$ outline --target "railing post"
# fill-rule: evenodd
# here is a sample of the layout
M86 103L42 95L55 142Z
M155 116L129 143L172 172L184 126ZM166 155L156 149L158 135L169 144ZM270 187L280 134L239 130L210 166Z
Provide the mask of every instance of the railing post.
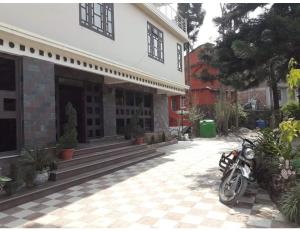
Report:
M164 15L172 21L174 21L180 29L181 29L185 32L187 32L187 19L182 17L173 7L168 4L158 7L158 8Z

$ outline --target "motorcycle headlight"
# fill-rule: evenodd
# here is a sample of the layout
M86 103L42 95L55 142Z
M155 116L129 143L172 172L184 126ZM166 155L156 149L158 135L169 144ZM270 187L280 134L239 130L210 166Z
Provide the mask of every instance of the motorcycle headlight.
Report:
M252 149L248 148L246 148L244 152L244 157L249 160L253 159L255 157L255 153Z

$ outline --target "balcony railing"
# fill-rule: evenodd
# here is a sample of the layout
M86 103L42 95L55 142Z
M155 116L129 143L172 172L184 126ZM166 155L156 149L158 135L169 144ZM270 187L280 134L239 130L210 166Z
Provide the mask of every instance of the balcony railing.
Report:
M187 32L187 20L179 14L178 13L170 4L171 3L154 3L155 7L161 11L167 18L176 24L179 28L185 32Z

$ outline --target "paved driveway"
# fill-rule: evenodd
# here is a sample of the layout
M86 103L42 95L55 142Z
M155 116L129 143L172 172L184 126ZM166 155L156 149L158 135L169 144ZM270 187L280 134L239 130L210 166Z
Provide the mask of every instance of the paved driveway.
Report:
M218 188L220 176L218 169L218 160L222 151L231 150L238 143L217 139L202 139L190 142L185 142L161 148L167 155L144 162L88 182L28 203L0 213L0 226L5 227L70 227L135 228L190 228L213 227L217 228L250 227L289 227L271 202L267 194L252 185L243 199L237 207L231 208L225 206L218 201Z

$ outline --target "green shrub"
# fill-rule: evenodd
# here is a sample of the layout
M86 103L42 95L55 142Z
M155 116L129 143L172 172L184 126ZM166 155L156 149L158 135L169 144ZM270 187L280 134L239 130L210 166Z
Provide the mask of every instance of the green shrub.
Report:
M292 160L292 165L295 170L296 170L297 174L300 174L300 157L297 157Z
M281 111L283 115L283 117L287 118L291 118L300 119L300 104L298 102L292 101L288 103L282 107Z
M76 147L78 142L77 137L77 113L75 109L69 101L68 104L66 106L66 113L68 120L64 127L64 132L63 136L61 136L59 140L59 144L61 145L61 148L67 149Z
M55 162L55 157L46 150L48 149L35 147L33 148L25 148L23 152L18 161L19 161L20 164L24 166L30 166L32 167L34 171L42 171L50 168L51 164Z
M279 202L279 208L280 210L283 214L285 216L289 219L289 221L295 222L299 224L300 224L300 185L296 185L298 186L293 187L283 194Z
M280 134L278 130L276 130L274 131L268 128L261 131L261 135L259 136L257 140L257 144L255 150L257 155L261 155L263 154L267 156L280 156L281 151L280 149L279 142L279 138Z
M219 133L224 134L228 134L229 122L230 118L234 112L233 110L233 106L227 101L223 98L220 98L215 105L215 117L217 128Z

